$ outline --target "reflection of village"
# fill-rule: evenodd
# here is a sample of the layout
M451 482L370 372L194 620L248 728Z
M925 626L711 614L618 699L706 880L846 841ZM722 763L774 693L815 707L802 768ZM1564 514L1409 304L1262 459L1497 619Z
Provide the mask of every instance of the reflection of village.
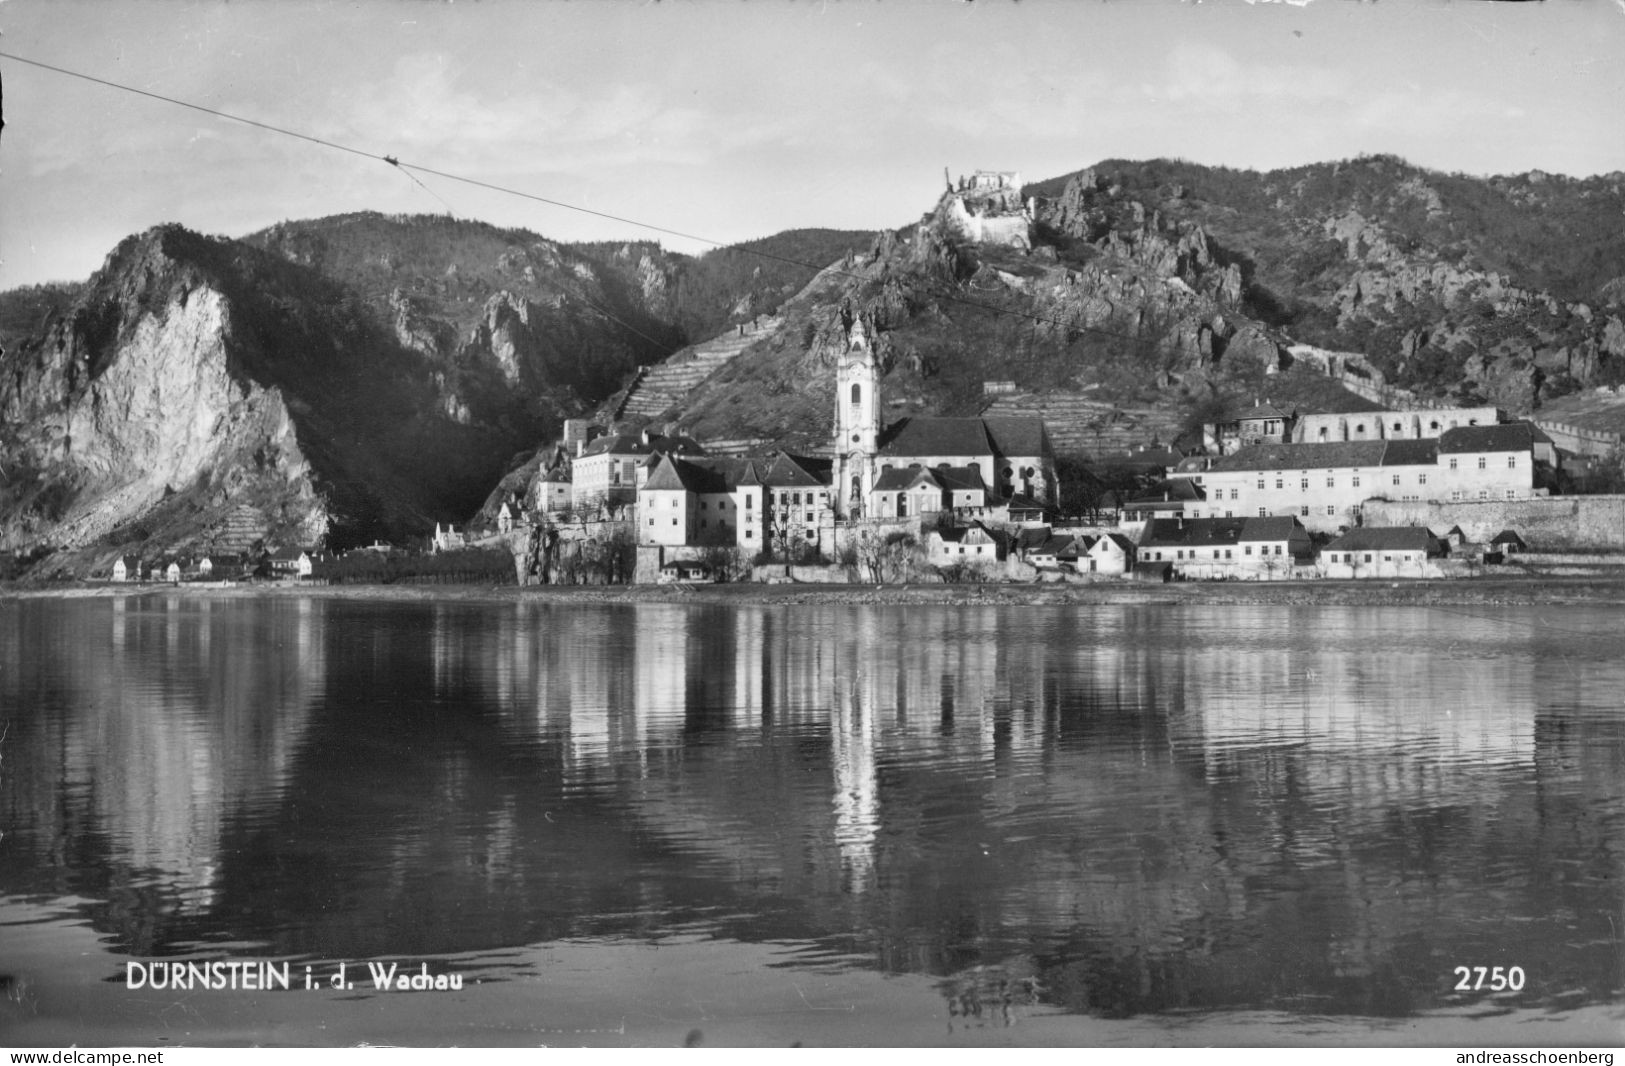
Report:
M269 624L287 648L272 651L236 607L179 597L10 630L1 683L16 685L23 662L51 664L37 692L74 710L13 723L3 790L9 845L30 856L4 877L6 892L53 879L55 892L115 900L99 916L124 943L146 946L218 926L285 951L429 952L708 920L730 935L837 942L889 969L939 971L1025 952L1070 959L1095 976L1097 999L1124 966L1146 983L1135 1002L1167 994L1166 982L1231 982L1259 937L1293 937L1313 977L1373 981L1416 936L1465 937L1486 909L1527 918L1529 966L1544 952L1575 960L1546 918L1555 906L1597 922L1599 882L1544 866L1554 850L1607 856L1604 823L1575 813L1621 805L1620 742L1600 719L1564 716L1620 685L1595 658L1535 655L1539 634L1494 621L1460 623L1455 648L1419 639L1414 612L1318 610L1313 627L1263 609L1150 615L1142 609L948 610L629 607L500 609L421 605L383 625L331 617L340 604L283 602ZM411 930L385 935L383 913L419 915Z

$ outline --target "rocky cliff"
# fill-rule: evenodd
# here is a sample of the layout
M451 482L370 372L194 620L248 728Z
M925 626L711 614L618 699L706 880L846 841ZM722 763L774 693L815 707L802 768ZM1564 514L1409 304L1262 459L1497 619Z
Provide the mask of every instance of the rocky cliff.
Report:
M671 255L650 244L563 246L530 233L438 217L397 218L363 214L279 225L239 241L202 237L171 225L125 240L88 283L0 293L0 547L46 559L35 571L86 573L127 552L145 559L194 551L236 551L255 543L343 546L380 537L398 542L420 538L438 521L465 522L498 478L568 417L583 413L620 387L637 368L683 346L686 321L705 328L742 308L772 308L786 296L784 271L739 271L738 257L723 251L715 263ZM846 247L853 234L786 234L787 247Z
M1535 174L1489 180L1437 174L1377 157L1259 174L1172 161L1114 162L1019 189L1013 176L949 191L914 224L877 235L800 230L690 260L649 243L557 244L532 233L443 218L356 215L282 224L237 242L166 227L127 240L89 282L0 295L0 548L70 551L79 573L127 550L144 556L248 540L332 544L420 535L440 520L461 524L566 416L623 417L627 386L643 368L726 332L739 350L682 392L681 409L638 412L710 439L813 449L827 442L832 355L861 327L885 365L886 420L914 412L975 413L988 403L983 383L996 382L1001 411L1087 411L1096 428L1126 425L1167 438L1231 406L1261 397L1311 410L1357 409L1396 398L1494 402L1522 415L1578 391L1625 382L1625 175L1575 180Z
M447 507L474 500L499 467L500 435L444 417L434 366L360 311L351 293L314 272L239 243L200 237L177 227L163 227L124 241L72 304L53 317L38 336L8 348L0 375L0 416L6 428L0 472L0 547L68 552L78 568L124 552L214 550L227 527L240 529L245 510L256 519L264 540L289 544L360 540L422 525Z
M983 406L982 382L1005 381L1001 410L1041 407L1058 396L1103 412L1135 411L1140 424L1178 428L1262 396L1315 410L1356 409L1392 402L1490 402L1525 415L1568 393L1625 381L1625 226L1625 174L1577 181L1542 175L1484 179L1427 172L1386 156L1258 174L1179 162L1108 162L1075 174L1030 185L978 219L953 188L915 225L880 237L867 254L822 277L788 305L783 326L688 397L688 411L661 412L708 438L765 439L811 448L827 433L828 360L844 316L864 320L887 367L888 418L916 410L969 413Z

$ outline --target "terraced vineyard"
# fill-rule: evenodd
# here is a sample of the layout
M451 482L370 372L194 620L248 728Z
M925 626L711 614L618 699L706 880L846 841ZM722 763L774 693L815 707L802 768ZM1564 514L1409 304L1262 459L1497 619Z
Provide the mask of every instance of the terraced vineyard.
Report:
M623 419L651 420L682 404L693 390L707 378L755 342L771 335L779 324L779 319L770 317L753 326L747 324L742 332L733 329L713 339L680 351L661 363L644 368L622 394L610 402L611 422Z

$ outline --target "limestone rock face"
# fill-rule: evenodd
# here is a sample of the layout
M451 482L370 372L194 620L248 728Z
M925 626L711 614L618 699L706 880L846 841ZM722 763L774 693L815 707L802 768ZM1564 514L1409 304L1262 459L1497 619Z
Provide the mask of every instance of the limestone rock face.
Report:
M430 357L438 357L444 353L452 339L451 334L445 323L426 314L415 300L398 287L390 292L389 300L396 337L402 346Z
M472 341L472 345L489 353L507 385L518 385L522 375L522 364L535 357L538 341L532 330L532 303L505 291L492 295L486 303L484 318Z
M239 548L251 540L308 545L331 533L355 539L405 534L426 521L433 498L466 458L469 438L435 411L441 393L421 354L440 342L415 324L409 300L394 300L395 322L358 323L340 292L305 268L233 243L165 226L123 242L72 305L33 339L8 349L0 366L0 547L55 552L81 573L127 551L140 555Z
M41 347L20 357L0 389L0 413L21 431L8 456L14 468L29 471L31 483L10 482L8 495L21 505L0 514L0 545L21 548L45 539L58 548L89 546L178 493L192 491L203 507L220 507L247 495L277 497L282 521L325 533L330 517L315 487L282 389L244 376L232 363L237 328L229 299L198 277L150 251L142 267L150 283L146 306L88 305L77 318L57 323ZM123 310L123 322L108 321Z

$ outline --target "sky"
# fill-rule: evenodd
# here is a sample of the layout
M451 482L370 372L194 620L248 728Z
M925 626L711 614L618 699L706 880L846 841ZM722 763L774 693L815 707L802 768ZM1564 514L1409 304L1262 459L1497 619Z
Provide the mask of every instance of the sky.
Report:
M1475 174L1625 172L1625 0L1495 3L1474 0L628 0L0 0L0 51L338 143L363 154L337 150L1 58L5 128L0 137L0 288L88 277L121 238L165 221L236 237L284 220L351 212L444 213L527 229L556 240L648 238L685 253L805 226L863 229L904 226L931 208L948 171L1018 170L1027 181L1062 175L1110 158L1178 157L1208 164L1264 169L1388 152L1429 168ZM557 206L388 166L380 155L688 235L679 237Z

